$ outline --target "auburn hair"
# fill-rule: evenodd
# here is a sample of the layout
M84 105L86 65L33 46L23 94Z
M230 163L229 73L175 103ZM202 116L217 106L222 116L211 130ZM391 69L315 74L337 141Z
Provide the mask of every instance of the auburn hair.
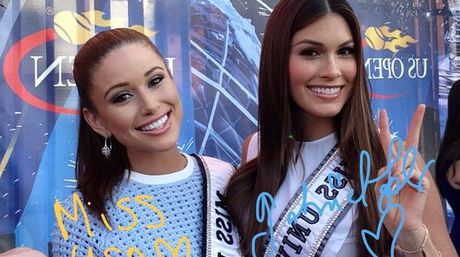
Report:
M112 197L112 190L123 178L125 169L131 169L125 146L120 143L115 137L111 138L112 146L110 158L105 158L101 153L101 149L104 144L104 138L93 130L81 115L79 123L76 163L76 170L77 188L81 193L90 210L99 217L101 213L106 213L105 202ZM73 75L78 91L80 99L80 103L79 110L82 115L84 107L94 113L98 112L94 104L91 99L91 95L93 84L94 72L108 54L114 50L128 44L143 44L150 47L158 56L162 57L159 51L148 37L141 33L131 29L125 28L118 28L100 32L86 42L81 48L75 57L73 71Z

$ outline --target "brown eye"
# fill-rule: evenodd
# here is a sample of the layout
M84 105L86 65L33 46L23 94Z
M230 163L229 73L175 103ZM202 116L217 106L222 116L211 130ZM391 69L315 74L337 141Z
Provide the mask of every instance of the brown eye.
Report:
M319 55L318 51L317 51L313 49L305 49L300 52L300 55L307 57L315 57Z
M353 47L345 47L339 50L339 55L353 55L355 52L355 48Z
M149 88L157 86L164 78L164 76L162 75L158 75L151 78L152 79L148 82L148 86Z
M112 99L112 103L120 103L124 102L132 97L133 96L129 93L125 92L118 94Z

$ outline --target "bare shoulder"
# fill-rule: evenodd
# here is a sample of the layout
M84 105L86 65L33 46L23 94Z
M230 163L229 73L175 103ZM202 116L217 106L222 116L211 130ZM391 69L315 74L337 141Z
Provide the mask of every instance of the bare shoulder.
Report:
M236 168L234 166L227 162L213 157L207 156L202 156L202 160L206 163L207 166L210 170L210 172L222 172L227 171L234 172L232 171Z
M455 188L460 190L460 160L458 160L450 166L448 171L447 174L447 178L451 186Z
M257 133L252 133L244 139L242 146L241 160L240 165L242 165L246 163L247 162L247 158L249 145L251 141L252 137Z
M0 257L44 257L46 256L42 253L36 250L30 249L32 248L22 247L17 247L19 248L14 248L8 251L1 254L0 253Z
M460 172L460 160L458 160L454 163L455 167L455 170L458 175Z

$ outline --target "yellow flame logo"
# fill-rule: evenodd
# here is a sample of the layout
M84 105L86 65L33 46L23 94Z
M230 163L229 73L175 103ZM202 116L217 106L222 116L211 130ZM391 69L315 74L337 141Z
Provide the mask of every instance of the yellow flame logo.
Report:
M62 11L56 14L54 18L54 29L57 35L64 40L72 44L80 45L86 42L89 38L95 34L95 26L111 28L116 28L125 27L124 24L127 24L127 17L116 17L109 19L104 18L105 13L98 10L79 13L71 11ZM150 37L156 34L156 31L152 31L140 25L134 25L129 27Z
M386 49L396 54L401 48L407 48L409 44L414 44L418 41L408 35L402 35L402 31L396 29L391 32L389 26L382 26L380 27L368 27L365 32L365 39L368 46L375 50L379 50Z

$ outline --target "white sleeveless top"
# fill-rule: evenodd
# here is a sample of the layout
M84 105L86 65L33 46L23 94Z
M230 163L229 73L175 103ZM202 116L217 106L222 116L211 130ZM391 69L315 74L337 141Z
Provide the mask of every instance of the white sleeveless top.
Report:
M289 201L308 176L313 172L327 154L337 142L335 134L334 133L317 140L302 142L299 160L293 165L289 165L286 177L274 198L276 207L271 210L273 224L275 224L281 214ZM337 256L358 257L358 252L359 234L356 225L352 225L351 229L343 245ZM253 159L258 155L259 143L259 134L255 133L251 138L248 146L246 160L249 161ZM355 224L358 216L358 210L354 204L343 219L338 225L336 229L338 231L347 224ZM332 233L330 240L337 238L336 233ZM332 244L326 244L325 249L329 247Z

